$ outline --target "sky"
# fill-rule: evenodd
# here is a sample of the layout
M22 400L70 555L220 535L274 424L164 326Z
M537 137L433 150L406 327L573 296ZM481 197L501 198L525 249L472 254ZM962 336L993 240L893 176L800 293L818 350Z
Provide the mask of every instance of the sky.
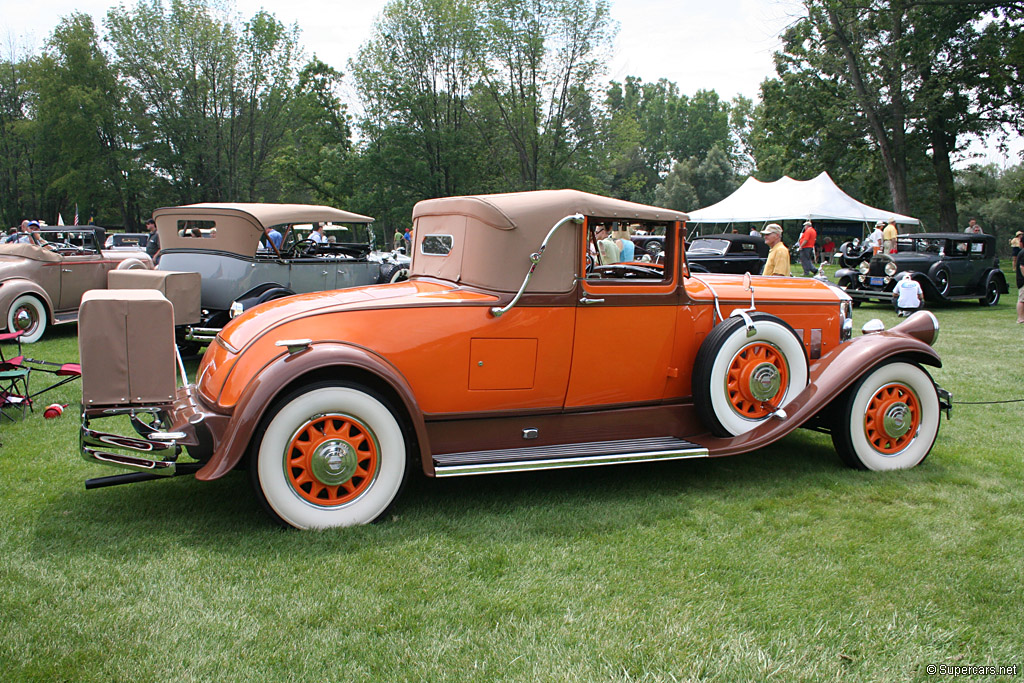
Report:
M726 101L739 94L757 101L760 82L774 74L773 53L780 47L779 34L800 16L802 4L799 0L611 0L611 16L619 25L606 78L621 81L630 74L651 82L663 77L676 83L683 94L692 94L701 89L714 90ZM261 9L266 9L287 25L297 24L301 30L300 39L307 51L345 73L348 62L370 35L373 24L387 0L293 0L273 2L266 0L233 0L239 16L248 19ZM90 13L99 27L109 8L122 3L117 0L46 0L28 3L24 0L0 0L0 43L4 56L38 52L61 17L76 11ZM1001 166L1019 162L1018 152L1024 145L1018 138L1008 158L991 147L975 146L974 150L985 154L988 160ZM346 95L354 100L354 91Z

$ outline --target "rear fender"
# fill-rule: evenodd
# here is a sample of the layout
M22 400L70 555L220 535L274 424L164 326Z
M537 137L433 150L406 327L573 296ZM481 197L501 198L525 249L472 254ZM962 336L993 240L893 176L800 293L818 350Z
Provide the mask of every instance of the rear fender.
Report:
M254 306L268 301L286 296L294 295L295 292L284 286L277 283L263 283L236 297L234 301L242 304L245 311Z
M984 289L981 291L987 291L988 285L992 280L995 280L1001 294L1008 294L1009 292L1008 286L1004 274L999 269L992 269L987 275L984 280Z
M708 448L712 456L723 456L748 452L769 445L805 424L871 369L885 361L899 357L920 364L941 367L941 360L932 347L922 339L933 341L933 334L938 330L929 331L928 327L934 325L934 318L929 312L920 312L890 330L879 333L863 335L841 345L824 356L811 366L809 385L785 406L786 419L770 419L753 430L731 438L701 437L691 439Z
M211 480L219 478L234 468L248 451L262 419L278 398L302 384L332 378L370 382L389 397L413 429L424 472L433 477L433 466L425 424L412 390L400 372L385 359L363 348L336 342L313 343L309 348L297 353L284 352L269 362L258 375L250 379L233 411L222 439L209 460L195 475L198 480Z

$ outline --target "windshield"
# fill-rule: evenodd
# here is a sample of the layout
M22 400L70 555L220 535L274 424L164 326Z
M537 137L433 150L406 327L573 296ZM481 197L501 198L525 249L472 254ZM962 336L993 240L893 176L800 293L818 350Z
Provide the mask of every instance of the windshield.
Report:
M728 240L716 239L707 239L701 238L692 242L687 249L688 252L695 252L699 251L705 253L711 253L719 255L723 255L727 253L730 243Z

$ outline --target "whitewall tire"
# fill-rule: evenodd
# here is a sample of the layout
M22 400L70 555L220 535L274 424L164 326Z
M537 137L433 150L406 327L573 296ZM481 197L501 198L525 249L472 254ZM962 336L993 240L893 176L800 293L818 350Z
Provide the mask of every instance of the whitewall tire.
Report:
M337 383L320 383L293 394L283 400L267 424L255 452L251 474L255 490L269 512L285 524L302 529L350 526L370 523L383 515L399 495L406 477L407 463L405 440L397 418L384 400L362 387Z
M695 407L703 423L716 435L726 437L745 433L767 420L779 408L783 407L805 388L808 382L808 364L804 346L792 328L779 318L763 313L749 315L757 331L748 337L745 322L741 317L730 317L715 327L702 344L694 363L693 390Z
M7 328L9 332L16 332L20 330L24 332L21 338L21 343L34 343L42 337L47 327L47 315L46 306L36 296L29 294L24 294L17 297L12 303L7 314Z
M900 361L891 361L877 366L851 387L840 400L832 432L833 443L843 462L852 468L879 471L911 468L923 461L930 451L937 437L940 419L940 408L937 390L930 376L918 365Z

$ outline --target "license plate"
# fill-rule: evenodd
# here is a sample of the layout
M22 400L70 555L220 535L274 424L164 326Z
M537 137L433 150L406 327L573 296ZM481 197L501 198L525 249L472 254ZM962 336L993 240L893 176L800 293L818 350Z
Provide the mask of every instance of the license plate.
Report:
M869 282L871 286L882 286L884 283L884 278L880 277L870 277Z

